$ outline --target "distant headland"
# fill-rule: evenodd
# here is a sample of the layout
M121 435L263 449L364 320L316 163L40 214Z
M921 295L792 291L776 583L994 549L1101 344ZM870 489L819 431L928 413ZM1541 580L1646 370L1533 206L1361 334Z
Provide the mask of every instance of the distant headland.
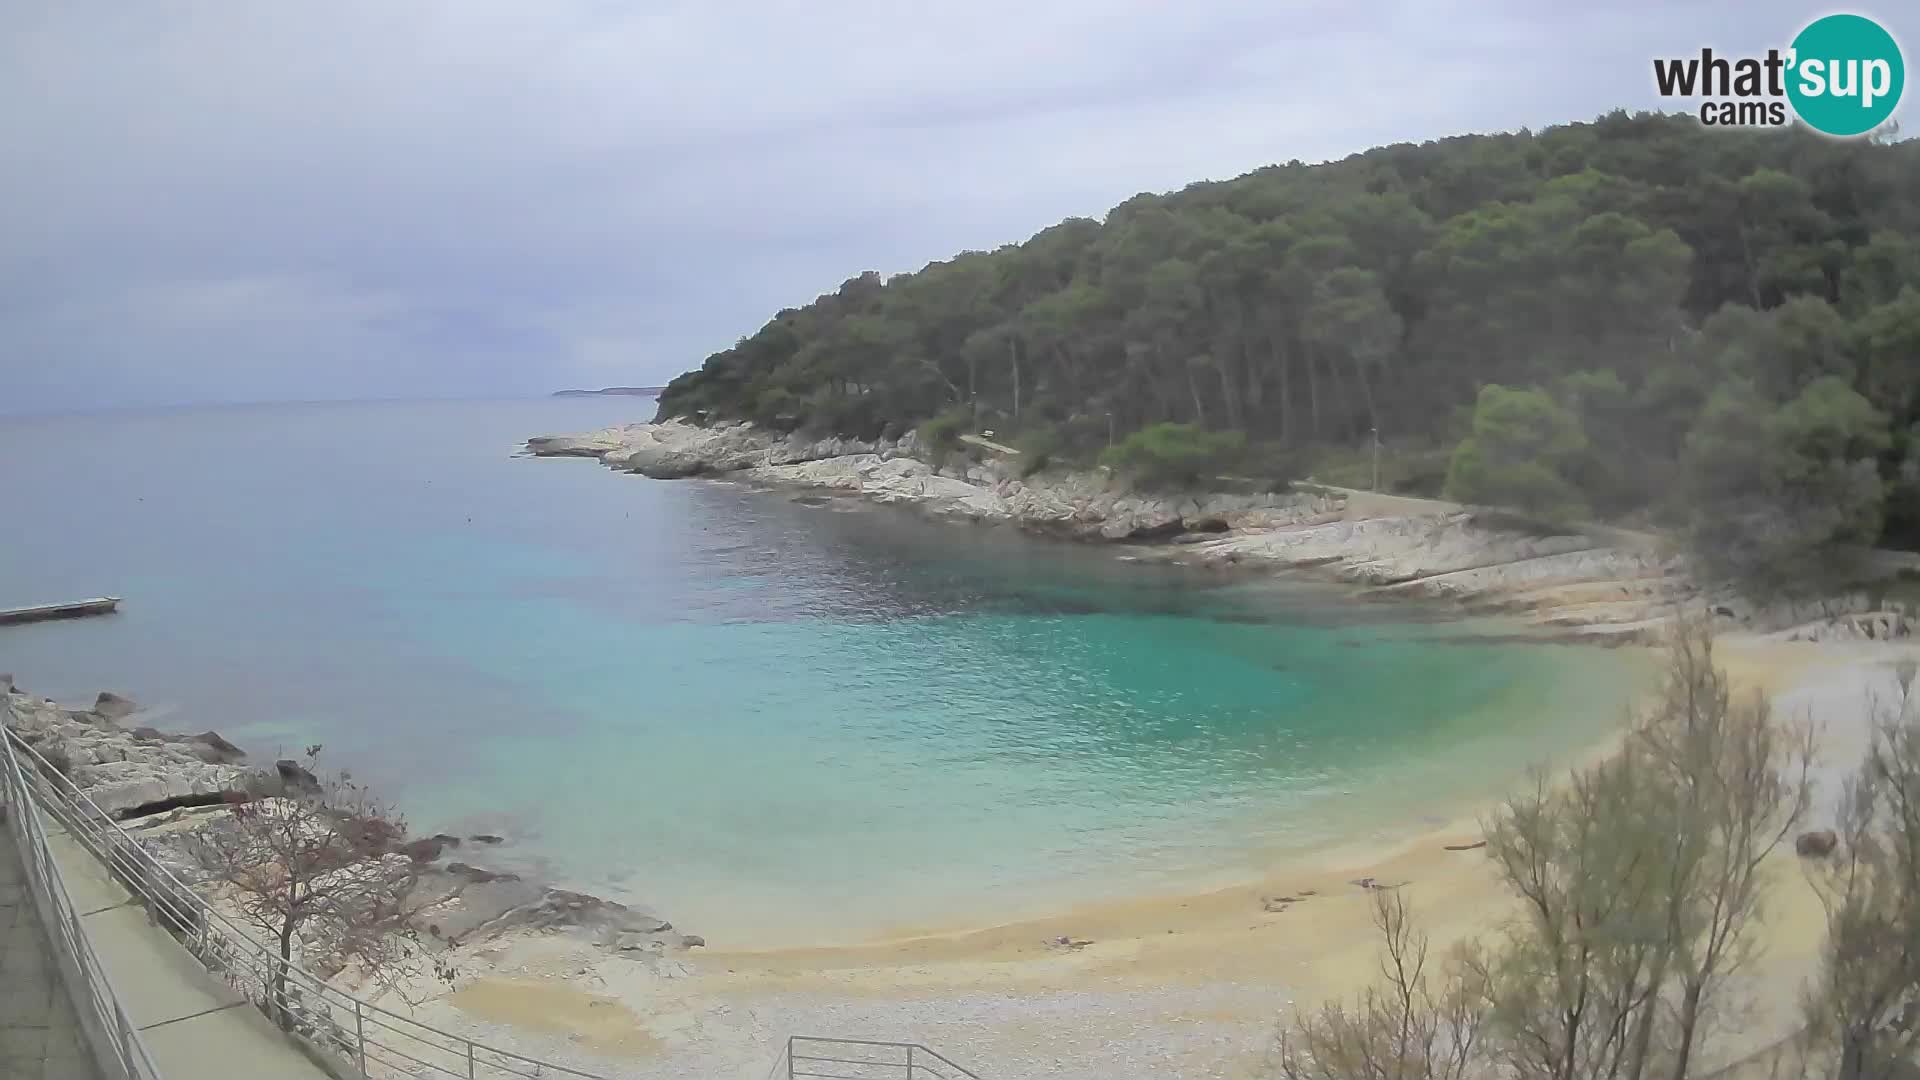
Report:
M553 397L570 397L607 395L624 396L658 397L665 388L661 387L608 387L596 390L582 389L564 389L553 393Z

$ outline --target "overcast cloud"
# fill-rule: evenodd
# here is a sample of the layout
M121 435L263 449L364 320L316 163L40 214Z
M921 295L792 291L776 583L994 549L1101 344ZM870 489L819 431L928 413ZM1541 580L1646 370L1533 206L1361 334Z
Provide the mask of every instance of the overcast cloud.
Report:
M970 0L966 3L622 3L605 0L356 0L139 4L85 0L10 0L0 19L0 412L206 401L535 394L561 387L659 383L860 270L905 271L965 248L994 248L1072 214L1098 215L1124 198L1296 158L1315 162L1385 143L1590 118L1612 107L1656 108L1649 59L1701 48L1762 52L1826 9L1795 3L1216 3L1205 0ZM1911 64L1920 26L1912 15L1864 7L1903 40Z

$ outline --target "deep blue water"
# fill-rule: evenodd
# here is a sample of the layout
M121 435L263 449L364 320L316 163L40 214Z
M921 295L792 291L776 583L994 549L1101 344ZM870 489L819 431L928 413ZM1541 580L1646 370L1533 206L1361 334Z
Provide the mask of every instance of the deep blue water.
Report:
M725 483L645 481L582 461L515 457L524 437L647 418L651 402L586 398L535 401L281 405L0 420L0 606L114 593L125 605L114 617L0 629L0 666L32 690L65 700L115 688L154 708L159 726L219 730L263 758L322 742L326 759L391 792L420 831L501 832L512 841L489 857L652 906L691 929L732 939L841 936L887 924L1012 917L1082 898L1229 878L1292 851L1367 840L1493 793L1531 761L1592 741L1617 711L1631 682L1627 657L1559 646L1486 644L1416 608L1355 602L1325 584L1237 579L1120 561L1121 550L1056 544L990 528L929 523L900 510L820 508Z

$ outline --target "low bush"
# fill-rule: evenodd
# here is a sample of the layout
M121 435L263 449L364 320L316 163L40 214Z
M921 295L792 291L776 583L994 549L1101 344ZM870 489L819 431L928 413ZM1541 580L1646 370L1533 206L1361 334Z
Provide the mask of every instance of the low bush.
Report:
M972 408L963 405L949 409L921 423L917 429L920 442L932 451L943 453L951 450L959 445L959 437L969 431L973 423Z
M1102 454L1102 463L1128 474L1139 484L1149 487L1188 487L1197 485L1238 464L1246 454L1246 435L1238 431L1212 432L1191 424L1157 423L1134 432Z
M1063 450L1064 442L1058 429L1050 425L1041 425L1022 433L1012 444L1021 453L1018 460L1019 474L1022 478L1030 477L1048 466Z

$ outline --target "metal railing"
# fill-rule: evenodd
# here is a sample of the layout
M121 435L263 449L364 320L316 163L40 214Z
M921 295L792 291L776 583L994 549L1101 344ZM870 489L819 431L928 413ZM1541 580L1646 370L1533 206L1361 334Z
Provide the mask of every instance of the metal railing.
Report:
M160 1074L82 927L60 869L48 845L46 829L30 790L27 774L12 748L12 738L0 739L0 817L4 818L24 869L27 886L59 968L101 1070L117 1080L159 1080Z
M789 1080L982 1080L978 1075L921 1044L864 1040L792 1036L787 1039L784 1057L775 1063L773 1078L783 1076Z
M335 987L296 964L284 963L276 952L221 914L125 831L13 730L4 729L11 783L17 783L27 819L36 805L95 857L144 904L154 921L167 929L209 969L272 1018L280 1013L279 1025L311 1048L331 1073L372 1078L421 1077L457 1080L607 1080L591 1073L493 1047L423 1024ZM38 850L48 866L52 860L41 834ZM147 1071L131 1073L142 1080L158 1075L148 1062ZM284 974L284 987L277 1002L275 986ZM76 919L71 933L80 934Z

